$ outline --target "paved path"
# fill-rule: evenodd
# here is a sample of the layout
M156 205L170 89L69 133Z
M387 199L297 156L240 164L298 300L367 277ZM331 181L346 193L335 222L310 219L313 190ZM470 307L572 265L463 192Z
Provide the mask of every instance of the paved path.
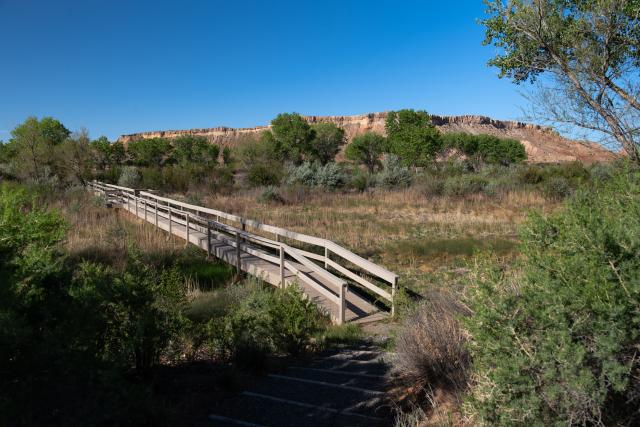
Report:
M392 411L386 396L387 384L386 376L388 369L385 353L374 347L359 347L335 351L316 357L311 363L291 366L281 373L269 375L252 388L235 397L219 402L213 407L209 418L211 426L276 426L280 427L323 426L389 426L393 424Z

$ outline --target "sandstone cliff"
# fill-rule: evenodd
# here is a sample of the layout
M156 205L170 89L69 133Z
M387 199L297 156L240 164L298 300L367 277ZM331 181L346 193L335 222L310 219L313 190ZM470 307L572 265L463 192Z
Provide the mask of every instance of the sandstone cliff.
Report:
M575 141L562 137L550 128L516 121L502 121L483 116L464 115L466 116L432 116L433 123L441 132L466 132L474 134L488 134L520 140L525 146L529 161L538 163L561 162L578 160L587 163L612 160L618 155L595 143ZM254 136L269 128L268 125L251 128L233 128L223 127L145 132L120 136L117 140L126 144L132 140L160 137L172 139L183 135L205 136L213 143L223 146L233 146L241 143L243 139ZM384 126L387 112L348 116L307 116L308 123L333 123L343 128L348 139L367 131L385 133Z

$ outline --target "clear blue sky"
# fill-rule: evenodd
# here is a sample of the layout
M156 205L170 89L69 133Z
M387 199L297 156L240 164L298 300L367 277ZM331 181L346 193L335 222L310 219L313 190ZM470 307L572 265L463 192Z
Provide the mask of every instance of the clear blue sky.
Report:
M495 48L482 46L483 28L476 23L485 10L481 0L453 1L332 1L198 1L42 0L0 0L0 139L8 140L10 130L30 115L56 117L73 131L85 126L93 137L105 135L114 140L120 134L151 130L218 126L242 127L267 124L279 111L318 115L345 115L404 108L424 109L434 114L481 114L503 119L516 119L521 116L520 107L526 104L515 85L497 78L497 70L485 66Z

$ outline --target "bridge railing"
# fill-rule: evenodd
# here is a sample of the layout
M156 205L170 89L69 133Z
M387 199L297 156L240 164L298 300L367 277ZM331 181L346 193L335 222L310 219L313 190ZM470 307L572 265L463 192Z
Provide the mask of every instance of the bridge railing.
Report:
M230 245L271 262L278 263L296 273L296 268L290 261L279 262L287 254L299 263L319 274L336 285L339 291L337 295L326 296L324 290L319 291L333 302L344 305L344 294L346 290L346 282L333 274L328 269L335 271L355 284L385 301L390 305L392 315L395 310L394 300L398 289L398 275L360 256L330 240L300 233L215 209L195 205L160 196L151 192L94 181L90 185L95 189L103 192L117 190L127 202L144 203L146 207L150 203L159 212L175 221L186 224L186 231L191 227L200 227L200 231L206 233L215 232L235 236L235 240L228 241ZM283 238L320 248L325 254L319 254L284 244ZM281 252L278 260L272 253L254 250L246 242L254 243ZM274 240L247 232L248 227L273 235ZM371 276L386 284L387 288L375 283L366 276ZM320 262L323 267L309 260L310 259ZM231 224L221 223L222 218Z

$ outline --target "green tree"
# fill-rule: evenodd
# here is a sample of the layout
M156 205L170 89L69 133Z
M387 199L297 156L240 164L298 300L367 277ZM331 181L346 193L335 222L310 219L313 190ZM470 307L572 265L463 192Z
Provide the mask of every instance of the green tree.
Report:
M127 151L134 163L140 166L153 166L157 167L161 166L166 159L171 155L171 145L169 141L163 138L150 138L130 142L127 147Z
M19 177L39 180L44 179L49 172L56 169L54 162L54 148L66 139L71 134L60 122L50 117L45 117L39 120L35 117L29 117L12 131L12 137L10 141L12 158L12 168Z
M242 169L246 172L246 179L250 185L255 186L278 185L284 174L284 169L281 154L279 150L279 146L272 133L264 130L258 139L253 139L245 141L239 148L239 157Z
M56 156L63 172L68 181L76 181L84 185L92 176L93 160L92 150L88 133L84 128L79 132L74 134L56 147Z
M499 267L482 268L475 276L478 282L470 290L474 315L464 322L472 336L471 349L476 381L470 402L480 425L637 425L640 420L640 362L637 355L640 342L640 199L640 173L623 171L606 183L579 192L563 210L549 217L533 214L522 231L522 258L508 272Z
M352 141L347 147L345 151L345 155L348 159L365 165L370 172L373 173L376 167L380 165L380 158L387 144L386 139L382 135L372 132L367 132L363 134L355 136Z
M533 115L559 125L577 126L592 134L599 133L608 141L617 142L635 163L640 163L640 131L637 124L640 120L640 87L638 83L640 64L640 3L636 0L604 0L594 1L572 0L487 0L487 18L482 22L486 27L485 44L492 44L499 48L499 54L488 63L499 68L501 77L507 77L517 84L536 81L538 76L545 76L534 90L531 97L535 107Z
M474 135L466 133L459 133L455 132L445 134L441 136L443 148L450 148L457 149L466 156L477 163L486 163L507 165L513 163L517 163L526 160L527 156L525 148L521 142L517 140L506 138L500 138L486 134Z
M314 133L314 138L310 144L309 155L309 160L317 160L324 165L334 160L336 155L339 151L341 146L345 144L345 133L343 129L332 123L320 123L312 126Z
M303 155L308 155L312 154L312 150L311 143L314 138L314 131L306 120L302 116L297 113L282 113L272 120L272 133L276 143L277 150L285 160L292 160L297 163L301 162Z
M230 147L226 146L225 146L222 151L223 164L226 166L230 166L233 162L232 152L231 151Z
M92 150L93 162L97 169L103 171L110 165L111 145L109 141L106 136L102 136L97 139L90 142L90 146Z
M215 166L221 149L216 145L209 142L206 137L186 135L178 137L172 141L173 147L173 156L181 166L195 165L210 166Z
M439 133L435 127L431 122L431 118L426 111L415 111L411 109L406 109L402 110L390 112L387 117L385 125L388 141L388 151L399 156L403 163L409 166L425 166L432 162L435 156L440 149L441 145L441 141Z

